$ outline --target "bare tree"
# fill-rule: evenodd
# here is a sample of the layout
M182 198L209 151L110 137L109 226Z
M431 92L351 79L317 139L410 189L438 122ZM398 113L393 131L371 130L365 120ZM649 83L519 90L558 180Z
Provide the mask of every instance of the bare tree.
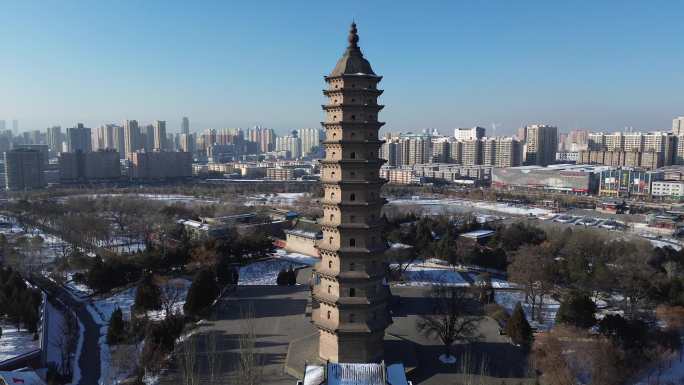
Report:
M453 286L439 285L433 287L430 294L434 307L432 314L422 315L417 322L417 327L419 331L429 338L438 338L444 344L446 357L451 356L451 345L457 341L469 342L478 339L477 326L481 318L476 314L474 300L467 289Z
M178 360L183 383L185 385L198 385L200 381L199 368L199 364L197 358L197 340L192 335L183 343L179 353Z
M75 320L70 312L66 311L64 313L64 322L60 323L56 322L51 325L58 328L58 332L53 335L57 336L53 340L49 340L48 343L55 347L59 353L59 360L58 369L61 375L66 376L71 376L72 372L72 354L75 350L77 341L75 327Z
M218 337L216 332L209 332L205 337L205 345L207 361L208 381L210 385L219 385L220 381L219 377L221 372L222 359L221 354L218 350Z
M161 289L160 300L165 318L175 313L174 307L183 299L185 292L185 282L178 279L169 279L164 282L157 282L158 287Z
M262 362L262 358L256 351L256 332L253 307L251 303L245 309L241 309L241 324L242 330L239 339L239 359L237 373L236 384L243 385L258 385L262 383L263 375Z
M542 308L545 295L548 294L553 287L553 278L554 260L549 243L547 243L539 245L525 245L520 248L508 268L509 279L513 282L520 284L522 286L526 297L524 301L531 304L531 319L540 319L542 316Z

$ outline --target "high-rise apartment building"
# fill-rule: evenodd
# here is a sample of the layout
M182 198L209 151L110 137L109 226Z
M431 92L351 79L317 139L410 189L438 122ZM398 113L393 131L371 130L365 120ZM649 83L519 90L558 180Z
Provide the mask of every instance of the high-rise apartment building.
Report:
M677 136L684 136L684 116L680 116L673 119L672 130L673 134Z
M311 155L313 149L317 148L320 144L321 138L321 130L318 128L303 128L298 130L298 136L301 141L302 152L302 156L307 156Z
M19 121L15 119L15 120L12 121L12 131L15 135L18 134L19 130Z
M181 151L186 152L193 154L195 153L196 149L196 142L195 135L193 134L181 134L179 138L179 147Z
M461 164L466 165L481 165L483 160L483 150L482 146L483 144L482 140L472 139L468 140L461 141L461 155L460 153L461 160Z
M47 134L46 132L47 139L47 143L50 150L54 153L58 153L63 151L63 139L62 135L61 126L52 126L47 128Z
M91 129L87 127L84 127L83 123L79 123L74 127L67 128L67 152L75 152L79 151L84 152L88 152L92 151Z
M69 182L101 180L111 180L120 178L121 171L119 155L117 151L111 149L84 153L80 152L73 153L65 152L60 153L59 160L59 169L60 181L67 183Z
M19 191L35 189L45 187L46 184L44 175L45 165L44 155L42 151L31 149L20 148L4 152L5 182L6 189L12 191Z
M94 139L93 148L98 150L113 149L117 149L116 140L116 133L115 133L117 126L113 124L106 124L102 125L96 129L96 134Z
M135 152L143 147L144 143L141 143L141 135L140 128L138 124L137 120L126 120L123 125L124 137L124 146L125 158L130 153Z
M189 119L188 117L184 117L182 118L181 127L181 134L189 134L190 132L190 124Z
M525 163L544 166L554 163L558 146L558 131L557 127L548 125L537 124L526 126L526 144L527 146Z
M275 151L285 151L289 152L291 159L298 159L302 157L302 144L301 140L298 136L297 131L292 131L291 135L279 136L276 139L276 145Z
M154 147L154 127L152 124L144 125L141 131L140 141L141 143L141 148L149 152L153 151Z
M153 143L153 149L159 151L167 149L166 142L167 142L166 131L166 121L157 120L154 122Z
M113 147L119 154L120 159L125 159L126 155L126 148L125 131L123 126L113 125L112 129L113 131Z
M454 136L456 140L470 140L481 139L485 137L486 130L482 127L477 126L470 128L458 128L454 129Z
M192 154L185 152L147 152L137 151L139 152L129 153L127 156L131 163L129 171L129 177L133 179L155 179L186 178L192 176Z
M377 157L382 143L377 136L382 123L378 121L378 112L383 108L376 102L382 91L376 88L381 77L375 74L359 49L356 25L352 24L348 48L326 80L327 88L324 93L328 100L324 107L326 138L324 143L326 156L321 162L321 180L324 191L322 202L324 216L320 221L323 238L317 245L321 258L315 267L312 294L312 321L319 331L319 356L323 361L353 363L380 362L384 356L383 343L386 327L392 322L387 306L389 291L385 283L386 264L383 255L386 249L382 236L381 211L386 200L380 196L380 188L384 180L379 177L379 170L383 162Z

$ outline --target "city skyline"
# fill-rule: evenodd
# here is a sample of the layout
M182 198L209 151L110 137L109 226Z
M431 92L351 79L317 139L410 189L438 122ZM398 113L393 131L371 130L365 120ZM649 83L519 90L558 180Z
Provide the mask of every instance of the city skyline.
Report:
M678 93L684 80L677 67L682 55L676 37L684 33L684 26L672 19L684 6L673 2L654 7L636 2L624 4L582 2L565 5L533 1L511 4L502 1L457 4L433 2L420 8L382 2L364 5L354 1L333 8L313 2L285 6L274 2L267 6L245 4L205 3L205 7L189 8L173 3L150 2L144 8L134 3L101 4L25 2L7 5L5 22L0 27L0 42L8 52L0 67L6 81L0 94L0 119L21 121L21 130L44 129L55 124L67 127L81 121L88 127L131 119L143 122L166 119L168 132L178 132L182 116L190 116L194 132L208 128L266 126L282 133L292 129L318 126L320 117L314 106L324 101L317 94L328 65L321 58L338 56L345 48L340 44L326 44L355 17L364 36L363 45L385 75L386 89L393 91L383 98L388 131L416 131L436 128L444 134L457 127L497 125L497 134L511 134L524 124L544 123L558 126L561 132L580 127L596 131L615 131L628 126L644 131L669 129L672 118L684 114L684 96Z

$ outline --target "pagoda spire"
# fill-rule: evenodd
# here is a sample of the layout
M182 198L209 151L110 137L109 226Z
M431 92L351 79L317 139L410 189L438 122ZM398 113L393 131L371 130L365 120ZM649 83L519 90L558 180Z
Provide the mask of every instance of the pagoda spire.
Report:
M349 44L349 48L359 48L358 45L359 38L356 23L352 21L348 38Z

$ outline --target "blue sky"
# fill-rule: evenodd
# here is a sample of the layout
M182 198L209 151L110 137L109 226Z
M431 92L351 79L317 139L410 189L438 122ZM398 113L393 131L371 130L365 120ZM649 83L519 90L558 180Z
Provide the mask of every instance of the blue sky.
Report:
M0 119L20 119L21 129L42 129L50 124L71 125L80 120L91 126L128 119L166 119L171 132L178 129L182 115L190 116L193 129L262 125L281 130L318 125L323 116L321 109L323 80L344 50L350 20L357 20L362 50L378 74L384 75L382 102L387 106L380 116L392 131L436 128L448 133L453 127L499 124L498 134L512 133L522 123L544 122L558 125L563 131L578 127L610 131L632 125L635 129L670 129L673 116L684 115L684 1L563 1L465 0L443 1L150 1L58 1L0 0Z

